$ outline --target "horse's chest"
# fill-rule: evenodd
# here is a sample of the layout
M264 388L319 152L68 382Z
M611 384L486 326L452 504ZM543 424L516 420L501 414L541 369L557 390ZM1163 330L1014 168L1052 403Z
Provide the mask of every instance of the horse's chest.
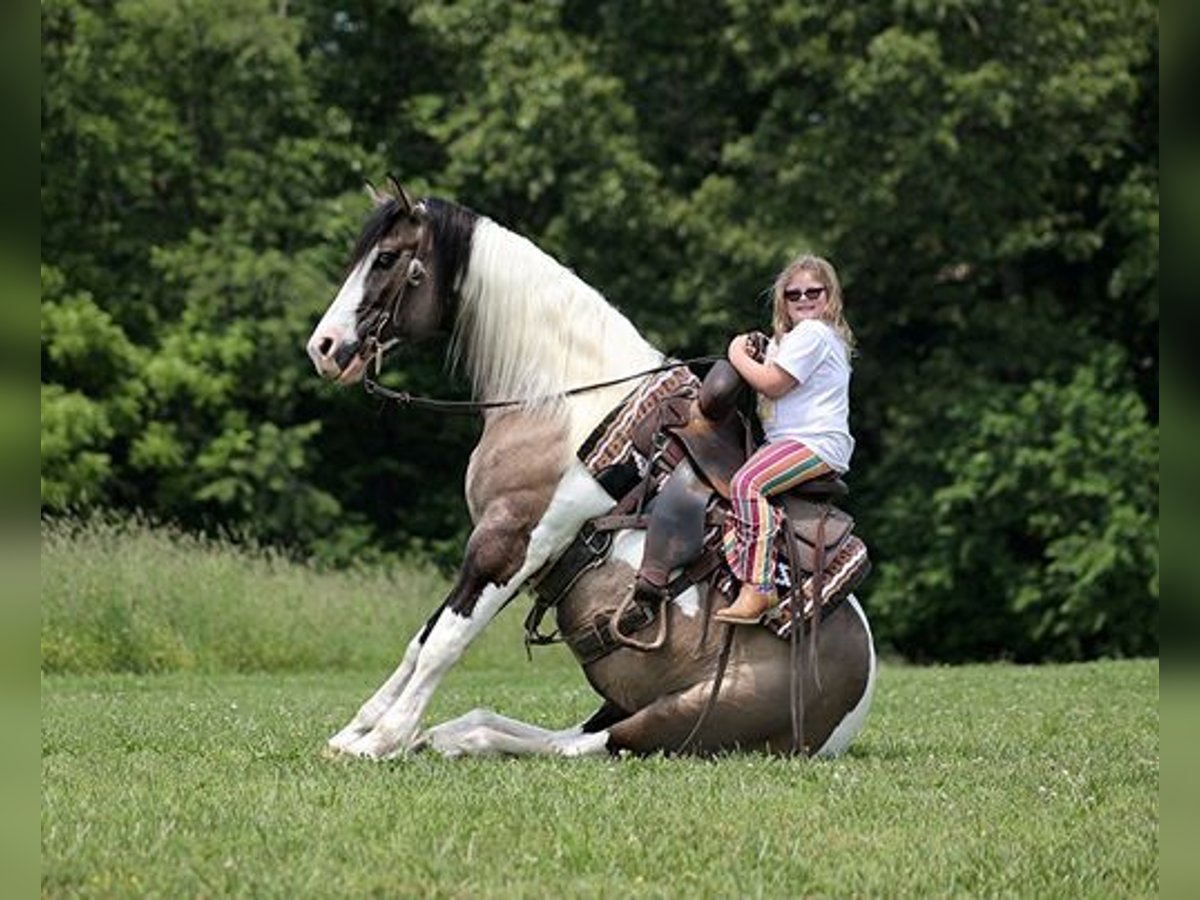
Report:
M470 515L477 524L488 515L502 515L518 519L532 528L546 510L569 459L565 425L559 420L518 411L488 419L479 443L472 453L467 472L465 490Z

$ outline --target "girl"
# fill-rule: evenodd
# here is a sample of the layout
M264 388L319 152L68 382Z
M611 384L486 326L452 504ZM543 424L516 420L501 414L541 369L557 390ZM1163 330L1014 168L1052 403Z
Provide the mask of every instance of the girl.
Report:
M754 355L751 335L738 335L729 344L728 359L759 395L758 410L767 442L735 473L731 483L731 510L724 536L725 557L742 587L734 604L715 613L717 619L734 624L756 624L776 602L773 543L779 517L767 498L815 477L847 471L854 444L848 425L850 357L855 339L844 318L840 284L833 266L823 258L804 254L790 263L776 278L773 289L773 337L761 362Z

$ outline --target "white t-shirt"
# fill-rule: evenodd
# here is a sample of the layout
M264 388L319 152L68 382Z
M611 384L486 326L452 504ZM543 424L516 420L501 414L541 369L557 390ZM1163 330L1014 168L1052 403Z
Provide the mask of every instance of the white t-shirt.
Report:
M769 400L759 394L758 410L767 441L789 438L803 442L839 474L847 471L855 442L849 431L849 382L851 373L848 349L834 330L825 321L804 319L777 343L773 338L768 345L766 360L777 364L797 380L797 386L777 400Z

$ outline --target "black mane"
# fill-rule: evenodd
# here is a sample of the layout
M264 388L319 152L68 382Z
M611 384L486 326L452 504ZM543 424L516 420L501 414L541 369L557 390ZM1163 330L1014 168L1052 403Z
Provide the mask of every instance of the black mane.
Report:
M446 300L456 296L465 278L470 257L474 232L479 216L472 210L441 198L429 197L425 202L429 210L433 235L434 261L439 280L439 291Z

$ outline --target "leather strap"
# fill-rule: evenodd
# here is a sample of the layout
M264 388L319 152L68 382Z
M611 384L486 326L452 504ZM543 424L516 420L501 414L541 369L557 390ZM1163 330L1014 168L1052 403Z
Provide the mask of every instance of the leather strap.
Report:
M662 604L654 605L640 600L626 605L618 620L613 619L615 610L605 610L596 614L591 621L571 633L563 635L562 639L571 649L581 664L585 666L629 644L621 640L617 635L631 635L651 624L660 613ZM708 577L719 565L721 553L711 548L668 583L663 592L662 600L668 602Z
M824 605L824 583L826 563L826 523L831 508L828 502L822 506L817 528L814 555L814 569L812 575L813 612L811 628L809 634L809 647L808 662L812 670L814 684L819 693L821 689L817 645L818 632L822 617L820 614ZM803 598L801 590L800 602L801 624L803 621Z
M718 659L716 673L711 691L704 707L701 711L687 736L673 752L679 754L685 751L698 734L703 724L716 704L728 665L733 641L737 626L726 623L722 646Z
M614 531L598 531L587 521L567 549L549 569L538 578L534 587L535 599L524 623L526 646L553 643L559 640L556 632L546 635L539 631L541 622L550 609L556 606L584 573L598 566L607 559L613 541Z
M791 520L785 516L782 524L785 540L791 584L789 588L792 625L789 636L790 654L789 686L793 753L807 752L804 739L804 723L803 669L800 650L801 632L804 624L803 607L804 600L802 571L799 567L800 554L797 540Z

